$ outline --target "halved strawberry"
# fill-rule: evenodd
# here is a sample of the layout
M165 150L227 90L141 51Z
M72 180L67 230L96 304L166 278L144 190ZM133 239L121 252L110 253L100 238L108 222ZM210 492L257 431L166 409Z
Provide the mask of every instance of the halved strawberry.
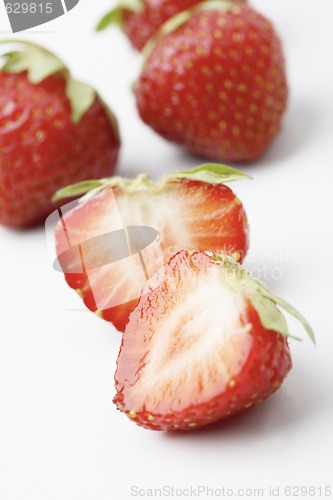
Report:
M198 428L241 412L261 402L278 389L292 366L287 338L288 330L284 317L276 306L278 304L302 321L310 336L314 340L313 332L302 316L291 306L281 299L273 296L263 284L251 278L243 267L227 256L205 252L181 251L171 258L168 264L157 271L143 291L139 303L132 313L124 334L115 375L117 394L114 400L118 408L139 425L154 430L189 430Z
M58 197L71 196L93 188L92 196L67 213L61 213L61 220L56 230L57 254L68 284L82 296L87 307L115 325L119 330L123 331L131 311L135 305L148 278L176 252L182 249L193 249L219 251L232 255L241 262L248 248L248 233L247 220L242 204L233 192L222 182L248 177L234 169L222 165L209 164L187 171L180 171L166 177L157 185L144 174L132 180L117 178L80 184L61 191Z

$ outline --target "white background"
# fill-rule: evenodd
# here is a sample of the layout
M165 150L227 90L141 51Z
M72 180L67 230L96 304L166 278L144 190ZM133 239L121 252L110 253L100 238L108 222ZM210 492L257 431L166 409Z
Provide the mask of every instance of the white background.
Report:
M0 229L0 499L5 500L103 500L131 498L130 487L153 488L168 485L181 488L199 484L217 488L265 488L265 499L269 498L269 485L281 486L279 498L288 498L282 491L282 485L332 486L333 442L332 288L333 128L333 63L332 0L305 1L253 0L254 5L273 20L284 41L287 56L291 96L283 131L266 156L255 164L244 168L255 180L231 185L246 206L251 226L251 248L248 264L266 273L266 281L275 293L282 295L305 314L315 329L318 344L315 349L307 339L302 343L291 341L294 368L281 390L264 404L223 424L190 434L171 434L152 432L139 428L117 411L112 403L114 392L113 379L120 335L109 325L83 309L79 298L67 287L61 274L53 271L47 250L43 228L25 232ZM114 29L99 35L93 33L94 24L109 6L109 0L81 0L79 5L67 15L38 29L19 34L18 38L37 41L56 51L70 66L76 76L95 85L113 108L119 118L123 143L119 170L128 174L146 170L156 177L163 171L194 166L200 162L157 136L138 120L130 87L140 68L140 56L134 53L121 33ZM10 37L10 28L2 3L0 9L0 38ZM301 326L291 319L290 326L294 335L304 335ZM280 279L273 279L274 272L281 272Z

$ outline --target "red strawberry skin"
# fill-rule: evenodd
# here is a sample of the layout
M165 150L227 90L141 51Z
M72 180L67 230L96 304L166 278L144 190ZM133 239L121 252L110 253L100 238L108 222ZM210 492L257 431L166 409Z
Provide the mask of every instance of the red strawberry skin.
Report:
M146 61L135 89L138 110L143 121L166 139L182 145L198 155L220 161L235 162L253 161L264 153L280 130L281 118L286 106L288 92L284 57L281 43L271 23L261 15L245 4L230 4L230 11L216 10L202 10L193 14L189 20L174 31L159 38Z
M26 73L15 74L6 72L0 72L0 223L15 228L26 227L40 222L57 207L50 201L55 191L66 185L87 179L104 177L113 174L120 146L119 137L110 122L103 106L97 98L78 123L74 124L71 118L70 104L65 94L65 79L60 76L51 76L38 84L30 84Z
M141 211L140 194L129 194L120 188L108 189L63 216L63 224L58 224L56 232L57 255L61 256L67 249L67 238L63 231L63 226L68 228L69 237L74 237L77 243L118 228L117 223L118 213L113 213L114 206L111 202L114 196L123 224L127 226L142 224L153 227L159 231L163 261L167 262L174 253L183 248L193 248L201 250L212 249L235 255L242 262L248 247L248 228L246 215L242 204L229 187L222 184L213 184L185 179L180 182L170 182L159 195L144 194L145 206ZM121 280L122 298L128 296L129 300L123 299L117 306L104 308L101 312L96 304L92 288L87 273L67 273L66 271L73 263L70 258L61 260L67 283L80 294L88 308L113 324L118 330L123 332L131 312L136 305L140 295L132 299L133 279L137 271L136 267L125 269L115 277L114 271L106 267L104 272L98 275L98 282L94 286L105 289L105 294L116 299L119 292L117 284ZM151 268L154 272L160 264L151 262Z
M265 329L261 324L258 314L249 300L245 300L245 306L240 315L240 324L247 328L251 348L246 353L246 358L238 374L230 376L227 386L218 376L219 367L207 361L210 379L208 383L198 372L192 359L193 349L200 350L203 357L207 332L205 328L200 334L200 343L195 344L195 337L189 337L187 343L178 335L187 325L186 318L181 318L178 331L167 331L168 340L156 354L151 348L156 332L164 326L167 317L177 314L177 306L183 303L193 280L199 275L203 275L212 264L206 253L182 251L175 255L164 268L155 273L152 281L161 283L156 287L144 290L137 306L131 314L123 339L115 375L117 394L114 401L118 408L137 424L151 430L193 430L242 412L264 400L278 389L292 366L288 343L285 337L274 331ZM163 391L155 393L153 383L144 403L136 394L136 386L140 384L141 377L148 377L144 373L145 367L158 355L156 372L164 371L177 355L179 350L188 350L186 366L189 373L190 387L183 383L181 377L176 375L174 381L163 385ZM189 323L198 312L197 307L187 320ZM195 395L190 403L187 396L192 390ZM208 385L213 385L214 390L208 394ZM223 356L221 362L229 357ZM209 294L209 287L204 293ZM144 381L142 387L148 382Z

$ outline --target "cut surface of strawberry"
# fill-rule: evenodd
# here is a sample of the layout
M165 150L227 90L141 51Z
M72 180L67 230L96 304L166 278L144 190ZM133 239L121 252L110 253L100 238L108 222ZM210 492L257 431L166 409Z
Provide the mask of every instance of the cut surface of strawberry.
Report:
M192 170L175 172L157 184L144 175L132 180L116 178L89 184L93 188L91 196L67 213L62 213L56 231L57 254L68 284L79 292L88 308L95 311L122 331L147 279L176 252L182 249L194 249L224 252L242 261L248 248L248 229L246 215L240 200L223 182L247 176L229 167L213 164L202 166ZM134 231L135 228L144 228L157 232L156 238L152 237L147 242L143 242L143 232ZM71 196L81 185L62 190L61 196ZM110 241L115 233L120 237L117 241Z
M280 299L272 295L264 285L250 277L244 268L229 257L210 253L181 251L171 258L167 265L157 271L150 280L130 318L124 334L115 375L117 394L114 400L118 408L138 424L149 429L162 430L191 430L229 417L263 401L279 388L292 366L287 338L288 330L284 317L276 306ZM313 338L313 332L302 316L283 301L285 307L304 322L309 333Z

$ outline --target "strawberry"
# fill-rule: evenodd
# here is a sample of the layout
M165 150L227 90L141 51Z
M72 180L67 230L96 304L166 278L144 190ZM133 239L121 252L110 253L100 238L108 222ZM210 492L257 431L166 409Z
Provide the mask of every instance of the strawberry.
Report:
M233 3L228 0L217 2L213 0L200 4L168 21L147 46L145 63L135 88L138 111L143 121L168 140L181 144L196 154L213 159L234 162L251 161L263 154L279 131L281 119L287 100L287 86L284 57L280 41L271 23L246 4Z
M245 269L229 257L208 252L181 251L155 273L143 291L137 306L131 314L123 338L115 376L117 394L114 399L117 408L139 425L152 430L192 430L229 417L262 402L279 388L292 366L287 337L288 331L287 324L277 305L282 306L302 322L314 342L313 331L304 318L291 306L281 299L272 295L263 284L249 276Z
M87 85L72 79L68 70L58 58L41 47L28 43L19 42L17 50L4 56L4 63L0 71L0 223L12 227L18 228L32 225L42 220L55 209L56 205L51 202L51 198L55 191L68 184L96 177L104 177L113 173L120 145L116 119L94 90Z
M91 194L76 207L66 213L63 208L56 230L56 244L59 263L69 286L77 290L87 307L108 321L112 322L118 330L124 331L130 312L135 306L147 279L177 251L182 249L217 250L230 254L242 261L248 246L248 232L246 215L240 201L230 189L222 183L247 176L231 168L215 164L202 166L188 171L179 171L165 177L158 185L143 174L133 180L117 178L75 185L59 192L57 199L76 195L92 188Z
M166 21L177 14L190 8L199 3L200 0L119 0L118 6L110 11L102 18L97 27L97 31L101 31L110 25L116 24L120 25L135 49L141 51L147 42ZM236 0L243 3L246 0ZM221 3L225 0L216 0Z

